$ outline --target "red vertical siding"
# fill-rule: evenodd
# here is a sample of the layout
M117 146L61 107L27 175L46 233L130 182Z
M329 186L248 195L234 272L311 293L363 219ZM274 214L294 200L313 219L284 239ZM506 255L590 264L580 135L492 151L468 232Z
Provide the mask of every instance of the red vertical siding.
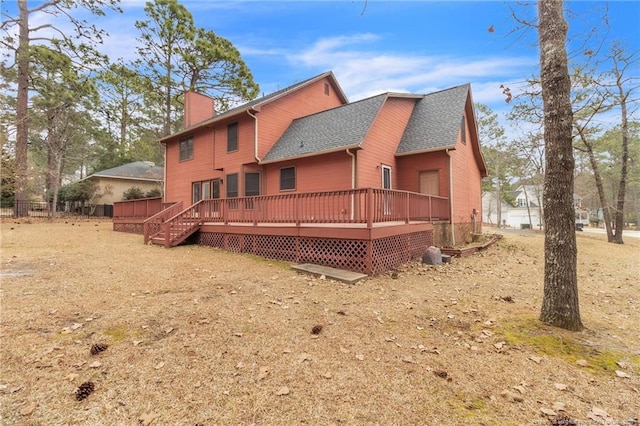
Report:
M193 182L218 178L222 178L221 197L226 195L225 175L238 173L238 192L241 197L244 193L244 172L262 172L262 193L272 194L272 188L266 185L267 179L263 167L258 165L255 156L255 119L245 112L236 116L216 122L210 127L194 130L194 159L179 162L179 139L167 141L166 176L166 201L181 201L187 205L191 205L191 190ZM295 118L301 117L342 105L342 100L330 79L325 78L294 91L265 105L255 114L258 118L259 157L264 156ZM238 122L238 150L234 152L227 152L227 125L234 122ZM323 166L316 167L311 165L308 172L302 172L301 176L309 176L309 187L314 187L313 177L316 172L324 170ZM329 84L329 93L325 94L325 84ZM279 167L278 170L278 188L275 193L279 193Z
M329 95L325 94L325 84L329 84L330 80L325 78L304 87L261 107L260 112L256 114L259 120L259 142L258 157L263 158L288 127L295 118L302 117L339 106L343 104L334 87L330 85Z
M213 133L210 131L199 131L193 134L193 157L191 160L179 161L179 140L166 144L166 157L165 161L166 177L166 190L165 199L168 201L181 201L187 205L191 204L191 183L195 181L205 180L220 177L220 173L216 172L213 168Z
M482 207L481 200L482 196L481 189L481 182L482 178L480 169L473 151L473 144L478 141L472 141L471 134L468 127L469 123L468 119L465 120L467 138L466 143L462 143L459 134L456 144L456 150L452 151L452 163L454 184L453 189L453 219L455 223L469 223L472 221L471 216L474 209L477 211L476 222L481 223L482 219L481 215ZM469 108L467 108L465 117L469 116Z
M267 194L271 195L292 192L314 192L351 189L351 157L344 151L334 153L273 164L265 166L266 170L265 174ZM280 191L280 169L292 166L296 168L296 191Z
M397 175L398 189L416 192L420 192L419 179L420 172L427 171L438 171L439 175L439 196L445 197L449 197L449 158L444 150L399 157L398 160L398 171Z
M392 97L386 100L368 133L362 145L362 150L358 152L358 159L357 186L378 188L382 187L382 165L390 166L392 170L392 189L404 189L401 182L398 178L401 172L396 161L395 153L416 101L415 99L397 98Z

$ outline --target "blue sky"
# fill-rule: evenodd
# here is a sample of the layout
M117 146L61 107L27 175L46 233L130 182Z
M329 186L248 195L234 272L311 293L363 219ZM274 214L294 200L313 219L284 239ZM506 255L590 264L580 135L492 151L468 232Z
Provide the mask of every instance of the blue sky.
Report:
M374 0L296 1L234 1L182 0L182 4L194 15L196 25L212 30L231 41L240 51L264 94L332 69L350 101L387 91L426 93L469 82L476 102L485 103L498 112L509 110L499 85L511 87L515 95L525 79L537 72L538 55L536 30L520 28L511 15L513 10L523 20L535 20L535 7L523 7L514 2L494 1L378 1ZM579 59L585 48L582 44L594 27L598 29L588 41L589 48L615 40L624 43L632 51L640 50L640 1L571 1L566 4L571 10L569 39L571 52ZM111 33L102 49L113 59L134 59L136 39L139 34L133 23L138 19L144 19L144 2L139 0L122 0L123 14L91 19ZM635 76L640 76L640 68L635 66ZM608 7L607 26L603 17ZM16 6L4 4L8 11ZM31 0L30 8L40 3Z

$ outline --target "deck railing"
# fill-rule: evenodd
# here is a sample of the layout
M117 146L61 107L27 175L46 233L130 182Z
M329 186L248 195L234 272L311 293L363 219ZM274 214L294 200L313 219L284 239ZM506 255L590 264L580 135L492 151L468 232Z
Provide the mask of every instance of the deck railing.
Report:
M208 199L182 210L176 205L163 212L162 217L153 215L160 212L163 206L160 199L133 200L114 204L114 218L123 217L145 217L149 223L158 222L158 231L170 220L176 222L178 215L189 222L196 218L202 223L213 223L278 224L289 223L298 226L302 224L365 224L370 228L374 223L391 222L430 221L449 220L449 198L404 191L366 188L347 190L230 198ZM149 229L149 236L145 235L145 239L150 237L153 230Z
M212 199L203 200L190 208L187 216L198 217L202 222L267 224L289 223L297 225L319 223L362 223L370 227L374 223L449 220L449 203L447 198L403 191L365 188L361 189L307 193L294 193L281 195Z
M145 219L150 217L163 210L165 207L161 197L156 197L152 198L148 198L124 201L114 203L113 214L113 218L140 218Z
M148 218L144 221L143 225L144 243L147 244L149 240L162 231L162 224L174 216L180 213L183 209L183 203L180 201L172 204L159 212Z

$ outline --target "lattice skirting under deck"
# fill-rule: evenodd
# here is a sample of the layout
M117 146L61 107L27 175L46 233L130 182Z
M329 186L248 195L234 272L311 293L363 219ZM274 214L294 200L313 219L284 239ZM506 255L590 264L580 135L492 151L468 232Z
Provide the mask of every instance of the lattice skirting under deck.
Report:
M123 232L139 234L143 234L144 232L143 223L113 223L113 230L119 232Z
M291 236L281 236L230 234L206 232L198 232L196 239L197 244L205 245L239 253L251 253L262 257L291 262L302 263L312 263L374 275L385 272L422 255L433 242L433 231L422 231L371 240L330 239L326 238L311 238Z

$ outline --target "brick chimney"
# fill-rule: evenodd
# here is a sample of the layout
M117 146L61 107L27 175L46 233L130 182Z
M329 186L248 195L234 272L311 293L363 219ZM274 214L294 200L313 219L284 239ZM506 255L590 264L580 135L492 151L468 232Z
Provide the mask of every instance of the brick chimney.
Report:
M194 124L201 122L214 116L215 115L214 104L214 99L205 95L190 91L186 91L184 99L184 129Z

